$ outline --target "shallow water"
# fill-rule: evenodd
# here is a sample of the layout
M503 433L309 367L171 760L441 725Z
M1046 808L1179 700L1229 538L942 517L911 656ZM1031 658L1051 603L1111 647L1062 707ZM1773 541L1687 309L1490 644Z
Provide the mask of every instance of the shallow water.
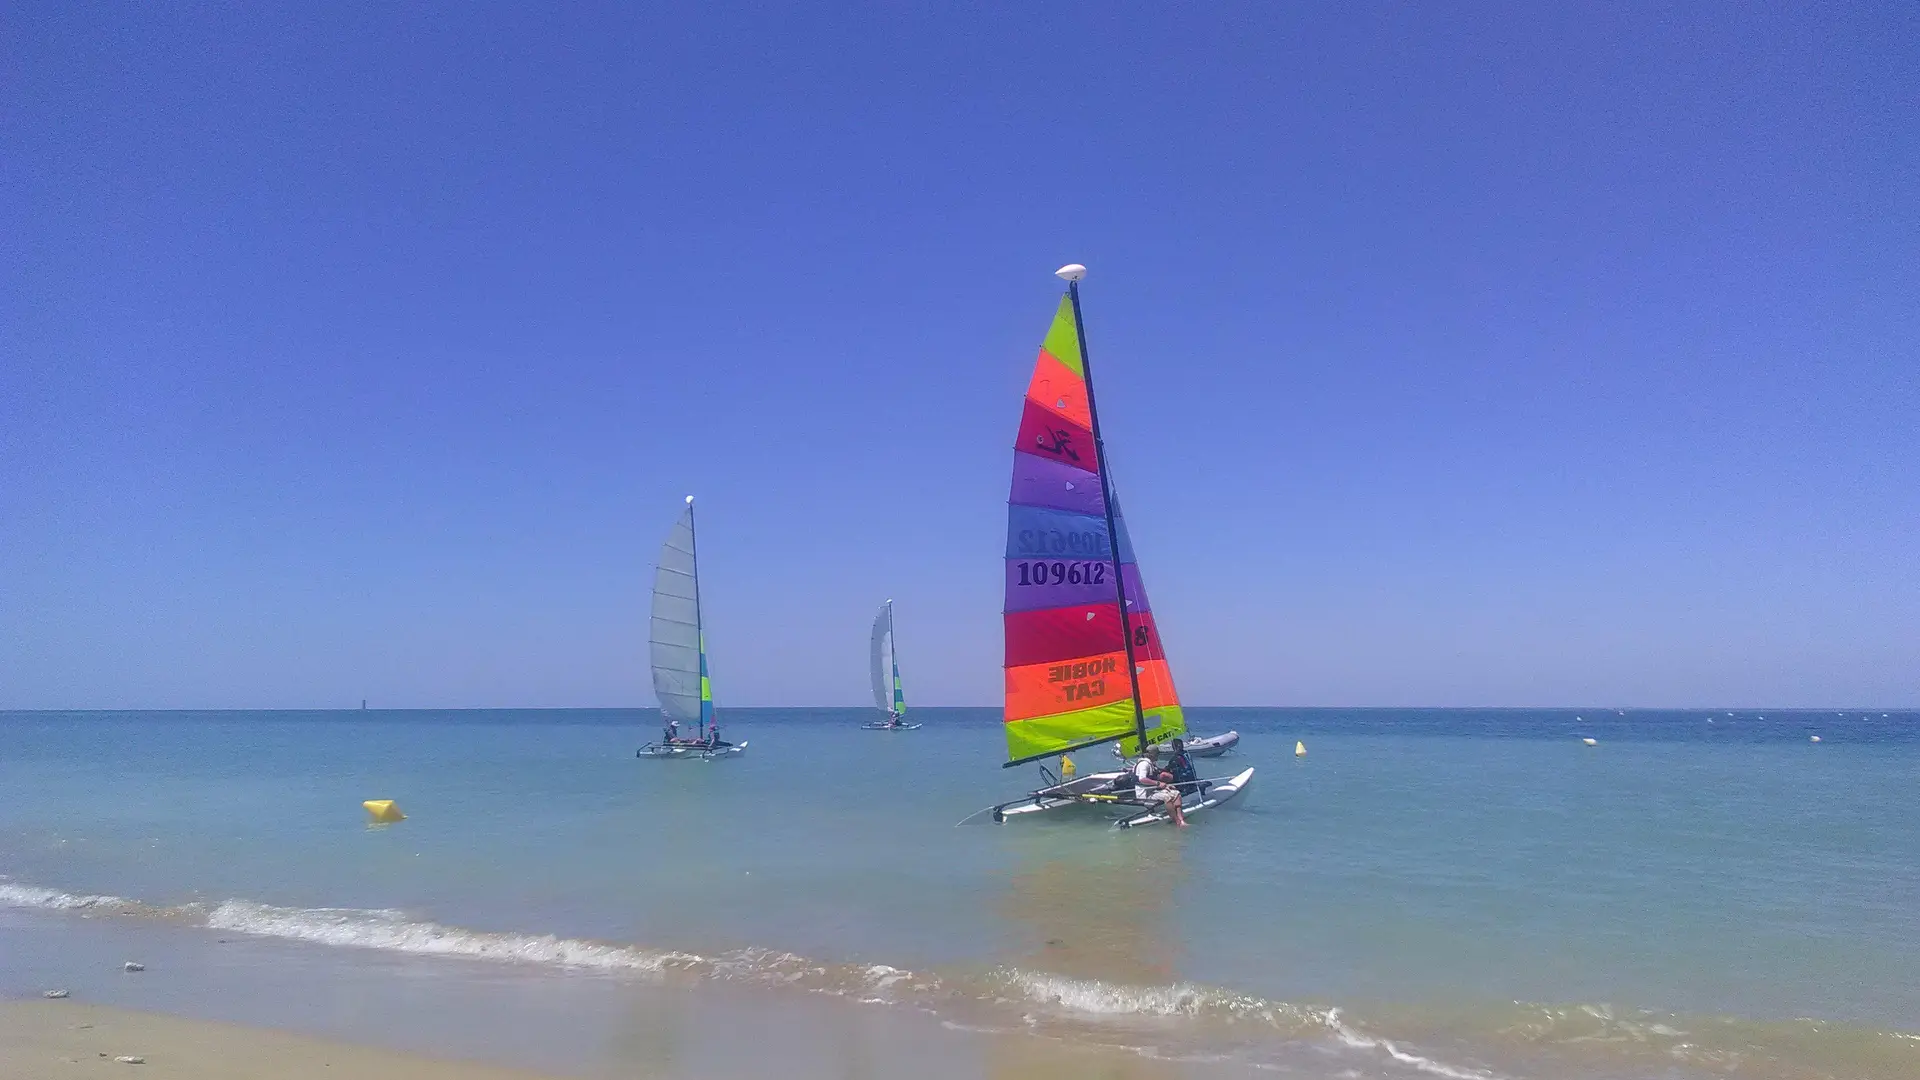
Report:
M919 732L861 732L858 710L739 710L723 713L730 738L750 740L746 757L718 763L637 761L631 753L656 727L643 712L0 714L0 902L49 909L104 895L85 912L406 956L475 956L530 970L594 970L614 978L755 987L899 1005L961 1025L1003 1027L1330 1076L1920 1076L1920 959L1920 713L1193 710L1196 731L1241 730L1242 753L1202 766L1209 775L1259 767L1243 802L1187 829L1115 832L1088 818L953 825L985 804L1019 794L1032 772L997 769L999 729L991 710L924 710ZM364 828L360 800L394 797L411 817L391 828Z

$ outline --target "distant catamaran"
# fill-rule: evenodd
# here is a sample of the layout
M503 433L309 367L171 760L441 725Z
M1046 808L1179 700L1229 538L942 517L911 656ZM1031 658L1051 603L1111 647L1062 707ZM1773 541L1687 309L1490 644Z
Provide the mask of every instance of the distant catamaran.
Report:
M893 617L893 602L889 598L876 613L871 634L870 670L875 706L887 715L885 720L866 723L863 727L876 730L912 730L921 727L919 723L907 723L904 719L906 711L898 659Z
M655 574L650 625L650 655L653 684L668 726L661 739L637 750L638 757L710 759L741 754L747 744L732 744L717 737L704 641L697 561L693 496L688 495L684 509L662 547ZM678 734L677 726L694 724L695 735L691 739Z
M1163 742L1185 732L1185 721L1106 462L1080 310L1078 285L1086 269L1075 263L1056 272L1069 283L1037 358L1016 439L1005 554L1005 731L1008 768L1120 739L1129 753L1146 744ZM1089 802L1129 811L1122 826L1166 820L1132 795L1130 777L1118 791L1114 782L1127 774L1110 772L1069 779L993 809L995 818ZM1233 798L1251 778L1250 768L1231 779L1201 782L1186 800L1188 815Z

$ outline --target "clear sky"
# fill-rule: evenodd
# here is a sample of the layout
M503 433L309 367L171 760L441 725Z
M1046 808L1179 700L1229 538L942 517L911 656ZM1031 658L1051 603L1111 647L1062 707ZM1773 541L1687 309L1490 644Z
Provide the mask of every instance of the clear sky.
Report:
M644 658L650 563L686 492L698 494L709 644L719 706L862 702L867 621L893 596L910 703L997 704L1004 503L1021 396L1067 261L1088 263L1087 327L1112 462L1182 696L1203 704L1920 704L1920 4L936 4L889 1L839 4L11 4L4 18L0 361L0 707L651 705Z

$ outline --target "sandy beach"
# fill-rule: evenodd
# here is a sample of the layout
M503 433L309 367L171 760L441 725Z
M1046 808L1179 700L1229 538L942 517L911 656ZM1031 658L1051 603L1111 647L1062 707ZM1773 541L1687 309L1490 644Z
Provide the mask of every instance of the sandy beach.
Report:
M458 1062L263 1029L65 1000L0 1002L0 1075L13 1080L58 1080L77 1077L120 1076L167 1080L253 1080L270 1076L284 1080L314 1080L355 1077L371 1080L534 1080L541 1074L468 1062Z

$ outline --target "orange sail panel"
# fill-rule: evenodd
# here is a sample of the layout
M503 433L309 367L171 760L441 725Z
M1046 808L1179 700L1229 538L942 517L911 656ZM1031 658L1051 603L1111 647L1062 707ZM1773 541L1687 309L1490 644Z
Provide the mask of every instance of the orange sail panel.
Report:
M1122 519L1101 474L1093 431L1095 423L1071 294L1063 297L1037 359L1017 433L1009 504L1004 615L1006 692L1005 719L1009 763L1031 760L1076 747L1133 736L1137 713L1144 714L1149 740L1160 741L1185 731L1183 716ZM1119 565L1108 530L1109 510L1118 534ZM1134 671L1127 671L1130 638Z

